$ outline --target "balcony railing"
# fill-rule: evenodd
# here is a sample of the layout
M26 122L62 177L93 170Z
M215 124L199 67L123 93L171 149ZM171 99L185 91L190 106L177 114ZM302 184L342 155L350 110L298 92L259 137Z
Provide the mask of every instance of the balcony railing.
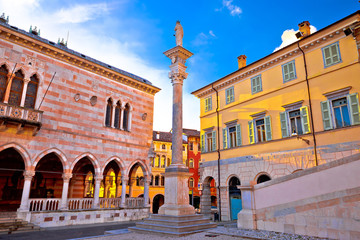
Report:
M13 123L17 123L18 125L18 132L22 131L24 126L29 126L34 127L34 131L33 134L34 136L38 132L41 127L42 123L42 117L43 111L17 106L12 105L4 103L0 103L0 127L2 128L6 127L6 123L10 122Z
M56 211L60 210L60 206L61 200L60 198L30 198L29 201L29 211ZM83 210L94 209L94 198L71 198L67 200L67 210ZM121 204L121 198L99 198L99 207L96 209L119 209ZM125 202L126 206L125 208L140 208L144 207L144 198L126 198Z

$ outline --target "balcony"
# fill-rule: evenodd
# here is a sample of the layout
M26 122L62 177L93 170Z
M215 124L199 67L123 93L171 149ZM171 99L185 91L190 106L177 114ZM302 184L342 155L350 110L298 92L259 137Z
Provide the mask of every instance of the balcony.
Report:
M4 103L0 103L0 131L3 131L7 129L9 125L17 125L17 133L19 134L24 131L24 127L28 127L33 128L33 137L37 134L40 129L42 125L41 120L42 122L42 117L43 111L11 105Z

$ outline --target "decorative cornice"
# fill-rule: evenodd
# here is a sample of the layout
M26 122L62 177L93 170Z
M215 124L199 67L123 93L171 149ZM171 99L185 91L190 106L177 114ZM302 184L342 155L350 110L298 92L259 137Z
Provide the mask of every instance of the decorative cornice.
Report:
M150 82L142 78L112 66L106 64L82 54L55 43L17 28L1 22L0 25L0 39L14 43L45 55L52 58L65 62L96 74L126 85L130 87L135 88L153 95L160 91L160 88L152 86Z

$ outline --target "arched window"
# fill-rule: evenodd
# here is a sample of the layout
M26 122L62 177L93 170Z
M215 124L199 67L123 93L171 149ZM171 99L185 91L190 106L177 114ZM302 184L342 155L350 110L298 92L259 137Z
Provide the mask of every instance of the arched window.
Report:
M268 181L272 180L271 179L268 175L264 174L260 175L257 179L257 184L262 183Z
M35 105L37 93L39 82L38 78L36 75L32 75L34 76L31 76L30 81L27 86L25 102L24 107L31 108L35 108Z
M160 167L160 156L158 155L157 154L154 162L154 167Z
M153 181L154 179L153 175L151 175L151 179L150 183L151 187L153 185Z
M162 144L162 149L165 150L166 150L166 145L164 144Z
M171 164L171 162L170 158L167 158L167 166L170 166Z
M162 156L161 159L161 168L165 168L165 166L166 156Z
M189 159L189 168L194 168L194 159L190 158L192 159Z
M155 186L159 186L159 176L155 176Z
M187 158L185 161L185 164L188 168L189 166L189 160Z
M93 175L91 171L89 171L86 176L85 179L85 186L84 197L93 197L94 189L94 179Z
M164 186L164 176L161 176L161 186Z
M2 65L0 68L0 102L3 102L4 100L5 95L6 87L8 76L8 71L5 65Z
M21 99L23 87L23 82L24 76L23 74L20 70L16 72L14 77L12 81L9 98L8 103L12 105L20 106Z
M189 188L193 188L194 186L194 178L190 178L189 181Z
M106 109L106 113L105 126L110 127L111 127L112 113L112 105L113 107L112 100L110 99L108 99Z
M121 114L121 105L120 101L118 101L115 108L114 124L114 127L119 129L120 128Z
M123 130L128 131L129 131L129 120L130 108L129 104L126 104L123 114L124 115L123 118Z

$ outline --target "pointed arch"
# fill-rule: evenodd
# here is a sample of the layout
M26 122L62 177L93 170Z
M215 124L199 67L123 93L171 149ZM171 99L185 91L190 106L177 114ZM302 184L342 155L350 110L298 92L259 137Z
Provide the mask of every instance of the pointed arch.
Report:
M100 175L101 169L96 158L93 154L86 152L88 153L84 153L75 158L75 159L72 164L70 170L71 168L71 172L72 172L77 162L82 159L86 157L90 160L94 168L95 174L96 175Z
M7 83L9 76L9 69L6 64L2 64L1 66L0 64L0 102L4 101L6 89L7 87Z
M100 174L104 174L105 169L108 164L112 161L115 161L119 167L120 171L122 175L125 174L125 166L124 162L118 157L114 156L112 157L110 157L105 163L101 169Z
M25 148L20 145L16 143L10 143L0 146L0 152L7 149L12 148L16 150L22 157L24 161L25 166L25 170L32 170L31 163L31 159L29 154L26 150Z
M139 164L139 165L142 169L144 177L145 176L150 176L150 170L146 164L142 161L139 159L134 161L129 165L129 166L126 171L126 176L129 176L130 172L132 168L133 167L137 164Z
M123 130L128 131L130 131L131 127L131 119L132 105L131 107L130 103L126 103L124 106L123 113L123 127L122 125Z
M62 164L63 168L65 172L70 168L66 155L60 150L56 148L53 148L46 150L39 154L35 160L32 164L33 167L36 168L36 166L41 159L45 156L51 153L53 153L58 157Z
M34 75L30 75L29 81L27 85L26 93L25 98L24 107L29 108L35 108L35 104L36 104L38 90L40 82L40 80L37 74L32 74Z
M111 127L113 123L113 113L112 108L113 110L113 105L114 101L113 101L112 97L109 97L107 100L105 110L105 126L107 127Z
M17 106L20 106L23 90L24 85L25 71L21 68L19 68L15 73L11 81L10 92L8 102L9 104Z

